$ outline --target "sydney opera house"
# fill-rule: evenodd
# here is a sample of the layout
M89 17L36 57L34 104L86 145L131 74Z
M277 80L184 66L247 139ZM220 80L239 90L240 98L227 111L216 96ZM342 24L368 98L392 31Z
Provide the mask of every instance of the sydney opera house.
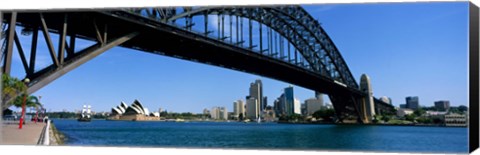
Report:
M154 112L150 113L148 109L143 106L138 100L136 100L130 105L132 106L128 106L122 101L120 105L117 106L112 108L110 117L107 118L107 120L126 120L139 121L160 120L160 117L158 112Z

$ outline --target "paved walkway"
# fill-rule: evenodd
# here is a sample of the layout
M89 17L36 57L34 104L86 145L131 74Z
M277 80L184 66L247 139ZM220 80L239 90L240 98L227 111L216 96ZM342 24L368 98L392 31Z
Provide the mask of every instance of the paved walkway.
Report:
M14 124L7 124L3 123L2 125L1 134L1 139L0 144L15 145L36 145L39 139L44 127L46 123L39 122L35 124L34 122L27 121L25 125L23 125L22 129L18 129L18 123Z

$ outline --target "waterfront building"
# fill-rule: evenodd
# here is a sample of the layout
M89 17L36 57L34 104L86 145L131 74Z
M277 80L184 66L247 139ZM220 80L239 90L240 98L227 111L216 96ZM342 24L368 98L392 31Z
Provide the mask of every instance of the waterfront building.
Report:
M218 115L219 113L219 117L218 119L224 120L228 120L228 111L226 107L219 107L218 110L219 110Z
M262 102L262 106L260 110L263 111L267 109L265 108L269 105L268 104L267 96L264 96Z
M449 109L450 107L450 102L447 100L443 100L439 101L435 101L434 104L436 109L438 110L445 111Z
M366 106L366 112L367 116L369 119L373 119L373 117L375 114L375 110L373 96L373 90L372 90L370 78L365 74L362 74L360 81L360 88L363 92L367 94L366 99L366 103L365 108Z
M159 120L160 118L159 114L151 113L149 112L148 108L146 108L137 100L136 100L130 105L132 106L128 106L123 102L118 106L112 108L111 115L106 119L113 120L136 120L140 121L147 120Z
M263 92L262 83L260 79L258 79L254 81L256 82L250 84L249 93L249 97L246 99L250 98L254 98L256 99L258 104L256 110L257 108L257 114L259 114L261 112L263 104Z
M273 108L275 112L275 114L278 116L282 113L283 109L282 111L283 107L282 109L280 101L282 99L278 98L274 101L274 106Z
M447 112L445 111L426 111L425 115L426 114L428 116L442 116L447 114Z
M315 112L321 109L322 106L323 108L323 100L322 100L315 98L311 98L306 100L305 101L306 111L306 115L309 116L310 116Z
M212 107L211 111L210 112L211 119L215 119L215 120L220 118L220 109L217 107Z
M294 112L293 110L294 114L301 114L301 107L300 100L296 98L294 98Z
M245 110L244 106L245 107L243 102L242 100L238 100L234 102L234 107L233 118L238 119L241 117L239 116L245 117Z
M444 116L445 127L446 126L467 126L467 121L468 123L467 116L468 115L463 115L457 114L453 113L455 114L449 114Z
M267 122L271 122L276 121L276 117L275 112L273 108L274 107L269 106L268 105L262 113L263 117L263 120Z
M305 116L306 115L307 115L306 103L302 103L301 106L301 114Z
M414 111L410 109L401 108L397 110L397 114L395 114L399 117L404 117L406 115L412 114Z
M277 116L285 115L289 114L287 112L287 105L286 100L285 93L282 93L277 99L274 103L275 104L274 106L275 112Z
M228 112L226 107L213 107L211 111L210 112L211 118L217 120L228 120Z
M284 95L285 109L284 109L286 113L286 115L292 115L294 112L294 91L292 86L290 86L284 89Z
M205 115L211 114L210 113L210 111L206 108L204 108L203 113Z
M410 97L406 97L406 108L412 109L413 110L417 110L419 107L419 100L418 96L408 96Z
M258 103L256 98L252 97L251 97L247 100L246 109L246 118L250 119L251 120L255 120L259 117L258 108L259 108Z

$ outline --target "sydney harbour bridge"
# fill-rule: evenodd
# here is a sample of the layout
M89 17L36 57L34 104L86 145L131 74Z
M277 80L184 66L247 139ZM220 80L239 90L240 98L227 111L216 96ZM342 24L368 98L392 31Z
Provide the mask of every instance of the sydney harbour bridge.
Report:
M213 65L267 77L304 87L328 95L340 121L347 119L353 119L363 123L370 123L374 113L389 113L394 110L393 106L374 98L368 88L359 85L350 71L339 50L321 26L322 25L300 6L245 6L239 7L231 6L217 7L210 7L137 8L133 9L103 10L50 10L17 12L11 11L4 11L1 16L2 26L2 72L10 75L13 52L18 52L26 76L20 78L30 78L27 93L33 93L63 75L90 60L116 46ZM53 63L41 69L36 68L36 58L39 50L47 50ZM92 45L82 49L76 47L77 40L86 40L96 42ZM47 49L39 49L38 40L44 40ZM31 41L26 41L19 39L19 35L31 37ZM24 48L23 44L31 44L29 49ZM40 32L44 37L39 37ZM55 39L52 35L59 36Z

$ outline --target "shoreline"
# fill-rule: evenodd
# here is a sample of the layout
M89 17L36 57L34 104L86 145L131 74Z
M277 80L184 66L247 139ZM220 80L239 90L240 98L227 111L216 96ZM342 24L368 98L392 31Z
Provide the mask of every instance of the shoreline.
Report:
M438 125L420 124L367 124L349 123L336 123L318 122L280 122L280 121L276 123L283 124L293 124L312 125L350 125L355 126L353 125L364 126L401 126L420 127L439 127L456 128L468 128L468 126L452 126Z
M56 128L53 122L53 120L50 124L49 135L50 140L50 144L48 145L64 145L65 143L66 138L64 134L58 130Z
M323 122L297 122L275 121L273 122L261 122L264 123L268 123L289 124L310 125L346 125L377 126L401 126L422 127L437 127L456 128L468 128L468 126L449 126L433 124L368 124L348 123L343 123ZM229 121L223 120L195 120L197 119L191 120L185 119L181 121L169 120L138 120L134 121L130 120L125 120L105 119L92 119L92 121L95 120L116 121L122 121L143 122L176 122L180 123L191 122L223 122L227 123L231 122L236 123L248 123L246 124L253 123L257 123L255 122L245 122L233 120L227 120ZM62 120L71 120L69 119L59 119ZM57 134L61 135L61 132L57 131L60 132Z

